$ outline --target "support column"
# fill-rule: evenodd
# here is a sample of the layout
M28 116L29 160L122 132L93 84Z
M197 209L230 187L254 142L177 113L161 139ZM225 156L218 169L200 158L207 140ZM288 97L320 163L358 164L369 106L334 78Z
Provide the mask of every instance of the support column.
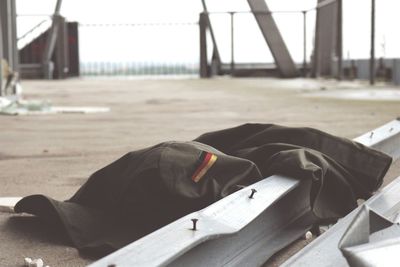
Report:
M307 11L302 11L303 17L303 76L306 77L307 75L307 33L307 22L306 24L307 18Z
M230 30L231 38L231 61L230 65L231 71L231 75L234 76L235 68L234 50L234 17L235 13L234 12L230 12L230 22L231 32Z
M6 60L9 68L14 72L19 72L19 65L16 32L16 11L15 0L0 0L0 17L1 35L0 39L1 43L0 47L2 51L0 54L2 59ZM1 88L4 81L0 81L0 94L4 94L3 88ZM3 63L0 63L1 71L3 71ZM15 88L13 88L13 93L15 93Z
M338 28L337 30L338 23L337 18L338 20L338 5L337 0L318 0L316 21L315 42L313 54L312 77L325 76L332 76L336 72L336 68L332 68L334 57L339 57L338 36Z
M53 77L54 64L51 60L54 50L60 25L62 19L60 15L59 16L60 12L62 0L57 0L57 1L54 13L52 20L52 25L49 31L46 42L43 54L42 63L43 74L45 79L52 79Z
M247 0L252 11L263 35L269 47L278 69L283 77L291 77L298 76L298 71L294 62L280 33L280 32L265 1L266 0Z
M65 18L60 16L59 26L55 49L55 78L58 79L62 79L67 77L69 65L69 61L68 40L68 31L66 22Z
M210 75L214 75L214 69L217 74L221 74L221 60L216 40L213 28L211 24L210 18L208 12L207 6L205 0L202 0L203 11L205 14L205 21L208 29L211 36L211 40L213 44L213 52L211 66L211 71Z
M4 69L3 62L3 42L2 25L2 15L0 12L0 96L3 96L3 67ZM0 6L1 8L1 3Z
M343 52L342 54L343 48L343 20L342 12L343 14L342 1L342 0L337 0L337 78L338 80L342 80L343 72L343 66L342 68L343 62Z
M371 0L371 41L370 60L370 69L369 73L370 79L370 84L373 85L374 85L375 81L375 0Z
M200 76L201 78L205 78L209 77L209 71L207 53L207 45L206 36L207 26L206 13L202 12L204 13L200 13L199 23L200 41Z

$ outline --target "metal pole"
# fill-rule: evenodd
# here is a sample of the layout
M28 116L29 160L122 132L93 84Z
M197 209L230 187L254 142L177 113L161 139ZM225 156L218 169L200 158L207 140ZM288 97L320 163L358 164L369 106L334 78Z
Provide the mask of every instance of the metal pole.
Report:
M62 0L57 0L55 9L54 14L55 15L60 15L60 12Z
M206 17L206 13L202 12L204 13L200 13L199 21L200 45L200 73L199 73L201 78L205 78L209 77L208 65L207 58L207 49L206 34L207 24Z
M213 45L213 56L216 61L217 65L217 72L220 73L221 65L221 60L217 44L213 28L211 24L211 23L207 7L205 0L202 0L203 10L203 11L206 15L206 17L207 27L210 33Z
M375 0L371 0L371 42L370 61L370 84L373 85L374 85L375 81Z
M16 33L16 13L15 0L0 0L0 24L1 30L0 47L1 51L0 56L0 60L6 60L8 69L12 72L7 74L12 76L6 78L6 80L10 81L9 78L17 79L17 74L13 74L19 71L18 56L17 44ZM4 88L0 88L0 94L6 95L5 89L11 84L12 93L15 93L15 86L13 86L13 83L3 86L4 79L0 79L0 87L4 87ZM5 64L0 63L0 70L2 76L3 74L2 72Z
M234 12L230 12L231 20L231 75L235 74L234 73L235 66L234 59Z
M307 55L306 48L307 50L306 43L306 23L307 11L303 10L305 11L302 11L303 17L303 76L305 77L307 73Z
M46 41L42 59L42 66L43 70L44 78L48 79L52 79L53 77L53 65L51 61L51 58L53 54L60 25L60 11L62 0L57 0L55 10L52 19L52 25L48 33L48 35Z
M343 36L342 25L343 25L342 18L343 20L342 11L342 0L337 0L337 58L338 62L337 69L337 79L342 81L342 77L343 73L342 74L343 58L342 46L343 41L342 40Z
M320 37L321 33L320 28L320 19L321 21L320 9L316 8L316 20L315 31L314 46L314 50L312 58L311 77L314 78L318 78L320 74L320 66L319 62L320 56Z
M2 26L2 22L1 13L0 16L0 96L4 95L3 94L3 88L2 90L3 84L3 48L4 46L3 41ZM1 3L0 5L1 7Z
M286 44L272 15L272 13L267 4L267 1L263 0L247 0L250 8L253 13L257 23L266 42L274 59L277 69L282 77L295 77L299 75L298 69L291 56Z

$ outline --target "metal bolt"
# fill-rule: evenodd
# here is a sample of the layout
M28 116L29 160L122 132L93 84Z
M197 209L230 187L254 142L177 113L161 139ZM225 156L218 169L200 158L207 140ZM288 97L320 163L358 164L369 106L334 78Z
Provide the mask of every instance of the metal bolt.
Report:
M369 138L372 138L374 134L374 132L371 132Z
M389 132L392 132L394 129L392 126L389 130Z
M313 236L312 232L311 231L307 231L304 235L303 238L304 240L308 240L312 238Z
M251 189L252 192L251 193L249 197L251 199L253 199L254 194L258 191L255 189Z
M195 219L191 219L191 220L193 224L193 228L190 230L196 231L197 229L197 225L198 219L194 218Z

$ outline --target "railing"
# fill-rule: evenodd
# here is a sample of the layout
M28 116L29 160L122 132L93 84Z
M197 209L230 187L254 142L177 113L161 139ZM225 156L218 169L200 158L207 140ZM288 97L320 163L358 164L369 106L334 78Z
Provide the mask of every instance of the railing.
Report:
M199 58L198 23L178 23L158 22L155 23L93 24L79 24L80 64L80 74L83 76L138 76L193 75L197 76L199 68Z
M267 45L254 17L258 15L272 15L277 22L280 31L291 55L299 68L305 70L309 68L313 42L311 37L313 28L312 26L315 21L315 8L310 9L300 10L255 11L239 11L217 12L203 12L201 15L208 17L213 31L211 38L213 42L217 47L221 61L222 74L228 73L232 74L245 66L251 65L256 68L265 68L265 65L271 65L274 70L276 66L270 63L274 61L273 55L270 53L270 49ZM286 22L290 17L290 27L287 27ZM207 19L204 20L200 19L201 23L208 24Z

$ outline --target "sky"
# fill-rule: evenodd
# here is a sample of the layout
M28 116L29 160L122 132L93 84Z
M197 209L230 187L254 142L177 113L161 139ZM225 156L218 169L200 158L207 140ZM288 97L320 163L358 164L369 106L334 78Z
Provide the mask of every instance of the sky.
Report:
M201 0L106 0L63 0L61 14L71 21L81 22L80 33L80 51L81 61L112 61L197 62L199 51L198 17L202 9ZM368 58L370 51L370 0L343 0L343 50L344 58ZM236 62L273 62L271 54L253 17L249 14L235 14L234 50ZM397 28L400 23L400 17L397 13L400 8L400 0L377 0L376 5L376 57L400 57L400 39ZM291 54L296 62L303 62L303 19L301 13L291 14L275 14L274 17ZM18 15L29 14L38 16L18 16L18 35L20 36L40 21L49 18L41 15L48 15L53 12L56 0L16 0ZM230 62L230 17L225 14L214 14L211 18L223 62ZM246 0L206 0L209 12L250 11ZM266 0L271 10L286 10L299 11L309 9L315 6L317 0ZM315 11L307 14L307 58L311 56L315 27ZM91 24L110 24L113 23L127 23L131 26L105 27L87 25ZM144 23L174 23L174 25L141 25Z

